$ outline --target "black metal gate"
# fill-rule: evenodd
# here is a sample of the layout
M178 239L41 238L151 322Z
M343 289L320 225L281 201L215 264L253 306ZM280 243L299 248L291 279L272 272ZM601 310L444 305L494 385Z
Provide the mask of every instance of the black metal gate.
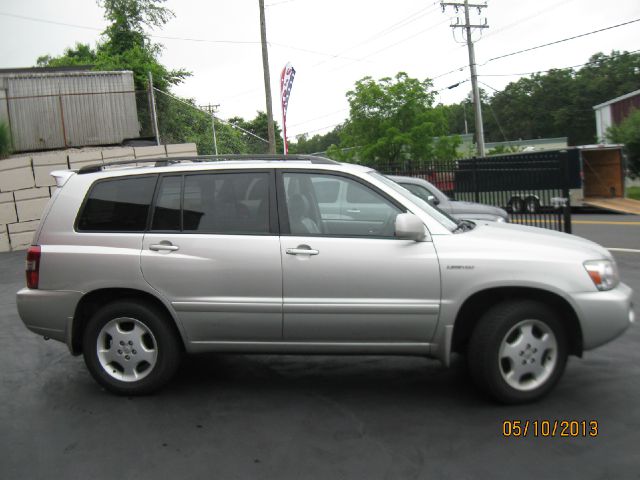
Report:
M570 189L581 187L579 156L576 150L559 150L555 151L502 155L493 157L464 159L448 163L429 163L417 168L396 167L390 166L382 169L387 174L419 177L427 180L455 200L476 202L500 207L508 210L511 223L528 225L571 233L571 216Z

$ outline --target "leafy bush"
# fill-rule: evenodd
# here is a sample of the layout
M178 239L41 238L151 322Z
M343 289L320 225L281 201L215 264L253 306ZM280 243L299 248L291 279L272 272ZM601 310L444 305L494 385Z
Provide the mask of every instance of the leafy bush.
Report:
M0 158L3 158L7 156L11 153L11 140L9 128L7 124L3 122L0 122Z
M607 130L607 138L614 143L619 143L624 144L628 162L629 173L632 177L636 177L640 176L640 109L636 109L623 121L619 125L611 127Z

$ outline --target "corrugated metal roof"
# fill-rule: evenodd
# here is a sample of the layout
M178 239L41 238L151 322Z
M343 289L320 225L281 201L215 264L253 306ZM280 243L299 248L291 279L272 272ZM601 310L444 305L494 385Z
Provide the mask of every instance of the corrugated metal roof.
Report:
M612 104L635 96L640 95L640 90L636 90L627 94L617 97L608 101L592 107L595 110Z
M26 151L94 145L119 144L123 139L138 137L139 131L133 76L131 71L106 72L32 72L0 74L1 85L6 91L7 103L15 151Z

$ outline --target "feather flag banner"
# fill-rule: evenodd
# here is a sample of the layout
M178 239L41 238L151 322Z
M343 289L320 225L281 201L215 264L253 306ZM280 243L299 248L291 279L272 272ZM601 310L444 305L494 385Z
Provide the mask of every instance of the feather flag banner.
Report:
M284 155L288 154L288 147L287 136L286 121L287 109L291 90L296 71L295 70L290 63L287 63L281 72L280 85L280 95L282 114L284 145Z

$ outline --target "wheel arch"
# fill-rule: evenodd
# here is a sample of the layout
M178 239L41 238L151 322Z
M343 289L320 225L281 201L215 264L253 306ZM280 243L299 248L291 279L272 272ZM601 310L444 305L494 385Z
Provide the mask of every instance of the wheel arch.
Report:
M117 300L134 300L150 304L162 310L172 320L171 323L179 337L183 350L185 349L186 341L177 321L174 315L170 310L165 303L151 293L140 290L128 288L102 288L86 293L81 299L76 307L71 328L70 343L69 347L73 355L80 355L82 352L82 338L86 324L91 317L102 307L107 304Z
M488 309L505 300L515 300L519 299L534 300L550 306L560 315L560 319L566 330L568 343L568 353L576 356L581 357L583 352L583 344L582 331L578 317L575 311L568 301L556 293L546 290L529 287L497 287L479 291L467 298L457 313L454 325L451 346L451 351L460 353L465 351L470 338L481 317Z

